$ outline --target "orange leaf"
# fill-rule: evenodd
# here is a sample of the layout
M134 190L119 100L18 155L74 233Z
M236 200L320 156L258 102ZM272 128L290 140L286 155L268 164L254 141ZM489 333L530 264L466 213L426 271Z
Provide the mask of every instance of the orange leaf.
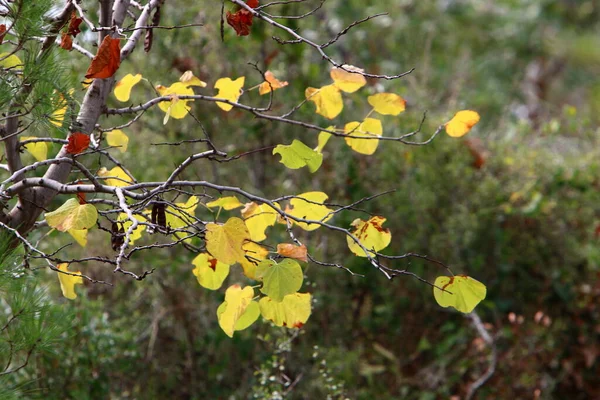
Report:
M275 77L271 71L266 71L265 76L265 81L259 85L259 95L263 95L270 92L288 85L288 81L280 81Z
M0 44L2 44L4 37L6 33L6 25L4 24L0 24Z
M72 43L73 45L72 39L70 35L66 33L62 33L60 47L66 50L71 51L72 49Z
M112 77L120 66L120 39L114 39L110 36L106 36L100 46L96 55L93 59L89 67L85 76L87 79L94 78L103 79Z
M74 11L71 15L71 16L68 28L67 34L75 38L77 34L81 32L79 28L79 27L83 20L82 18L77 17L77 15Z
M244 36L249 35L250 31L250 27L252 24L253 14L246 9L241 8L234 13L228 11L226 15L226 19L229 25L233 27L236 32L238 36ZM256 8L259 4L259 0L247 0L246 4L252 8Z
M304 262L308 262L307 255L307 249L305 245L298 246L291 244L286 243L282 243L277 245L277 253L284 257L296 259Z
M79 132L75 132L69 136L68 141L66 148L67 153L72 154L78 154L82 152L88 148L90 141L90 136Z

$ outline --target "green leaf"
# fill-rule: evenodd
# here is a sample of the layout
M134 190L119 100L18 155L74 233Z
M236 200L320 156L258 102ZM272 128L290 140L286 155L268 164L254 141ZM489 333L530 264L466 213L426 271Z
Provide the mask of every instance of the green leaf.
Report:
M259 263L256 272L257 279L262 279L263 283L261 291L272 299L277 302L281 302L286 295L295 293L301 288L303 280L303 272L299 263L291 259L285 259L279 264L271 260L264 260Z
M273 150L273 154L280 154L282 157L280 161L282 163L287 167L291 169L297 169L308 166L310 172L313 173L319 169L322 163L323 158L322 154L310 148L300 141L294 139L291 145L279 145Z

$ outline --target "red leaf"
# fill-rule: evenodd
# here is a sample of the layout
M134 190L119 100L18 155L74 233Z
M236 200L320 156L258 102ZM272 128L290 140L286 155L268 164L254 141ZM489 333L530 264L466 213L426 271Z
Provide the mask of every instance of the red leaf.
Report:
M83 20L82 18L77 17L75 12L72 12L68 28L67 34L73 37L74 38L77 34L81 32L79 28L79 27Z
M66 33L63 33L61 36L61 42L60 47L66 50L71 51L72 49L72 44L73 44L71 36Z
M4 37L6 33L6 25L4 24L0 24L0 44L2 44Z
M94 78L104 79L107 78L112 77L120 66L120 40L111 38L110 36L106 36L99 47L97 54L92 61L85 76L87 79Z
M250 26L252 25L253 15L251 12L246 9L242 8L234 13L228 11L226 15L226 19L229 25L233 27L236 32L238 36L244 36L249 35L250 31ZM248 0L246 3L249 7L254 8L258 7L260 1L256 0Z
M69 136L68 141L66 148L67 153L72 154L78 154L82 152L88 148L90 141L90 136L79 132L75 132Z

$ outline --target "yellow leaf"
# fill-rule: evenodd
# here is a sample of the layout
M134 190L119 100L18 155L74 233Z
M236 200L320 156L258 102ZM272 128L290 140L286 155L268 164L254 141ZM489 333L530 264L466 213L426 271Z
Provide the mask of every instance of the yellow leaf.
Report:
M88 230L86 229L79 230L73 229L71 229L67 231L76 241L81 247L86 247L87 243L87 238Z
M443 291L435 287L433 289L434 296L438 304L443 307L452 307L463 313L471 313L480 301L486 298L486 287L480 282L472 278L465 275L457 275L453 277L443 276L436 278L434 285L447 291Z
M54 105L56 108L50 116L49 119L50 123L56 126L61 127L68 107L68 102L61 93L54 91L52 97ZM69 93L70 97L74 92L74 89L69 89Z
M480 119L480 115L476 112L471 110L464 110L458 112L445 126L447 134L452 137L461 137L470 131L472 127L478 123Z
M244 208L241 212L242 216L250 234L251 240L257 242L265 240L266 238L265 232L268 227L275 225L277 218L279 214L268 205L264 204L259 205L253 202L245 204ZM276 202L276 205L279 209L279 206Z
M243 206L235 196L229 196L227 197L223 197L213 201L206 204L206 206L210 208L215 207L219 207L229 211Z
M325 193L316 191L314 192L308 192L298 195L290 201L291 208L286 208L286 213L294 217L309 220L313 220L325 222L333 217L332 210L321 204L329 197ZM298 222L294 221L292 222L307 231L312 231L318 229L321 225L314 223L308 224L304 222Z
M185 117L191 108L191 107L186 104L194 100L180 100L178 96L187 95L194 95L194 91L185 84L177 81L167 88L159 84L156 88L161 96L169 96L172 100L158 103L159 108L167 114L167 115L176 119L181 119ZM165 117L164 124L169 120Z
M126 152L129 140L128 136L121 130L117 129L105 133L108 145L111 146L117 147L121 153Z
M208 85L206 83L202 81L193 74L192 71L188 70L188 71L184 72L180 78L180 82L181 82L188 86L192 86L205 87Z
M334 85L328 85L317 89L310 87L305 90L305 95L306 99L315 103L316 107L316 113L321 115L329 119L333 119L340 114L343 108L343 100L339 89Z
M278 326L285 326L289 328L301 328L306 322L310 316L311 312L311 295L308 293L295 293L285 296L281 302L277 302L267 296L262 298L259 302L261 314L266 319L271 321Z
M114 90L115 97L121 102L125 102L129 101L131 91L134 86L142 80L142 74L131 75L133 74L128 74L121 79L121 80L116 83Z
M91 204L79 204L77 199L71 198L56 210L45 214L45 219L50 227L54 228L62 232L66 232L72 229L79 230L92 228L96 223L98 215L96 208Z
M132 179L128 176L122 168L117 166L108 171L104 166L97 173L98 176L103 178L106 180L106 184L110 186L121 187L125 187L130 185L133 183Z
M328 132L322 131L319 133L318 140L318 144L316 148L315 149L318 153L322 153L322 151L325 146L331 137L333 135ZM335 126L330 126L325 130L330 131L335 131Z
M243 260L238 260L243 269L245 275L249 278L254 280L258 280L256 276L256 270L257 266L260 261L265 260L269 253L269 251L263 247L253 242L247 242L242 247L245 253L245 256Z
M235 80L228 78L221 78L217 80L214 87L219 90L215 97L228 100L236 104L243 91L243 87L245 82L245 78L243 76ZM229 111L234 107L230 104L220 102L215 103L224 111Z
M14 55L7 52L2 52L4 53L0 53L0 68L7 69L12 69L16 71L23 71L23 63L18 56Z
M251 286L247 286L242 289L240 285L235 284L229 287L226 291L225 296L225 300L217 310L218 321L220 326L229 337L233 337L234 331L241 326L235 326L246 312L252 302L254 295L254 290ZM248 324L245 320L244 328L250 325L253 321ZM258 313L254 319L254 321L258 317Z
M393 93L379 93L368 97L369 104L373 107L375 112L384 115L391 115L395 116L406 110L405 109L406 105L406 101L401 97Z
M217 260L208 254L202 253L195 257L192 263L195 267L192 272L196 276L198 281L201 286L211 290L218 290L228 275L230 270L230 266Z
M345 134L353 136L364 137L380 137L382 134L382 126L380 120L372 118L366 118L362 123L356 122L350 122L345 125ZM362 154L371 155L376 151L379 141L378 139L367 139L345 138L346 143L355 151Z
M181 229L193 224L196 222L194 217L196 209L199 203L199 198L196 196L190 196L186 203L175 203L175 207L168 206L165 211L167 226L175 230ZM180 232L173 234L174 240L178 240L188 235L184 232ZM190 243L192 239L187 237L183 242Z
M334 82L334 85L344 92L348 93L352 93L356 91L365 85L366 81L365 77L361 74L365 70L349 65L343 65L344 69L335 67L330 71L330 75Z
M129 244L133 246L137 240L141 238L143 233L147 226L141 224L137 224L139 225L134 229L129 238ZM133 223L129 218L126 213L120 213L117 218L117 222L118 221L122 222L122 227L126 233ZM146 219L141 216L133 214L134 218L139 222L146 222Z
M386 220L386 218L378 216L372 216L369 220L365 221L357 219L351 224L355 229L351 232L369 252L371 256L375 256L372 251L378 252L388 246L391 240L391 234L388 229L381 228L383 224ZM363 257L367 256L364 251L351 237L347 236L346 238L349 249L358 256Z
M64 297L71 300L75 299L77 296L74 289L74 284L83 284L83 278L80 276L76 276L58 272L58 276L62 292ZM81 271L74 272L68 271L68 263L60 263L57 267L60 271L69 272L75 274L81 275Z
M271 71L266 71L265 76L266 81L259 85L259 95L263 95L275 90L279 89L288 85L288 81L280 81L275 77Z
M209 253L223 263L231 265L238 261L241 262L244 260L245 254L243 247L244 243L250 240L250 235L243 220L234 217L231 218L223 225L212 223L207 223L205 236L206 244L206 248Z
M43 161L47 159L47 154L48 148L47 143L43 142L37 142L33 143L29 143L24 146L24 149L28 152L38 161ZM20 137L20 141L23 141L31 139L38 139L35 137Z

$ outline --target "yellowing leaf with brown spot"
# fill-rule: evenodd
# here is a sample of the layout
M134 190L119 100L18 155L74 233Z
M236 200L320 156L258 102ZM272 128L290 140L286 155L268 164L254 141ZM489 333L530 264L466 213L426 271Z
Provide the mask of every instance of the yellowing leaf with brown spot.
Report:
M98 171L97 175L102 178L106 180L106 184L110 186L121 187L125 187L134 184L132 180L125 172L121 167L117 166L108 171L104 166Z
M139 74L134 75L128 74L115 84L114 92L115 96L119 101L123 102L127 102L130 98L130 94L133 87L134 86L141 81L143 75Z
M374 256L373 251L377 252L388 246L391 241L391 234L389 230L381 227L386 220L386 218L378 216L375 216L366 221L359 219L354 220L352 225L355 229L351 232L369 252L371 256ZM363 249L350 237L346 236L348 246L351 251L358 256L363 257L367 257L367 255Z
M236 196L229 196L227 197L223 197L213 201L206 204L207 207L211 208L215 207L219 207L229 211L243 206L243 204L238 200Z
M253 241L258 242L265 240L266 238L265 232L268 227L275 225L278 213L267 204L263 204L259 205L253 202L247 203L241 213ZM279 208L279 203L275 205Z
M487 289L482 283L472 278L465 275L457 275L452 277L442 276L436 278L434 285L446 291L443 291L435 287L433 289L434 296L437 303L443 307L452 307L463 313L468 313L472 312L479 302L485 299Z
M56 210L45 214L45 219L50 227L54 228L62 232L66 232L72 229L79 230L92 228L96 223L98 215L96 208L91 204L79 204L77 199L71 198Z
M79 230L73 229L71 229L67 231L75 240L81 247L86 247L87 243L87 238L88 230L86 229Z
M83 278L80 276L76 276L58 272L58 276L61 289L63 296L68 299L72 300L76 298L77 296L74 289L74 284L83 284ZM57 267L60 271L69 272L69 273L81 275L80 271L73 272L68 270L68 263L60 263Z
M105 133L106 140L109 146L117 147L121 153L126 152L128 146L129 138L122 130L116 129Z
M259 313L256 313L256 306L249 306L253 303L254 290L251 286L247 286L242 289L240 285L236 284L231 286L226 290L225 297L225 301L221 304L217 310L217 315L220 326L229 337L233 337L234 331L244 329L253 323L258 317ZM243 318L247 311L249 311L249 315ZM237 324L242 321L240 325Z
M288 81L279 81L274 75L271 71L267 71L265 74L266 81L259 85L259 95L263 95L275 90L279 89L288 85Z
M396 94L392 93L379 93L374 95L369 96L368 99L369 104L373 107L375 112L384 115L391 115L396 116L405 111L406 106L406 102L403 98Z
M347 93L352 93L356 91L362 87L366 84L366 78L361 74L365 70L349 65L343 65L343 69L337 67L331 68L330 75L334 82L334 85L341 90Z
M372 118L366 118L362 123L356 122L350 122L345 125L345 134L352 136L374 138L382 136L382 125L380 120ZM379 139L370 139L348 138L348 137L344 139L348 145L355 151L362 154L369 155L373 154L376 150L379 143Z
M277 253L281 256L298 260L305 262L308 262L307 253L307 249L305 245L298 246L293 244L286 243L282 243L277 245Z
M478 123L480 119L480 115L476 112L471 110L464 110L458 112L445 126L447 134L452 137L461 137L470 131L472 127Z
M277 302L267 296L262 298L259 302L261 314L266 319L273 322L276 326L284 326L290 328L301 328L307 321L311 313L311 295L308 293L294 293L285 296L281 302Z
M243 76L235 80L228 78L221 78L217 80L214 87L218 89L218 93L215 97L228 100L234 103L238 102L239 98L243 92L243 87L245 82L245 78ZM223 111L229 111L234 107L230 104L221 102L217 102L217 104Z
M192 272L197 278L200 285L211 290L216 290L220 288L223 282L227 277L230 270L230 266L217 260L208 254L202 253L195 257L192 263L195 267Z
M343 108L343 100L339 89L333 85L328 85L317 89L310 87L305 90L305 96L307 100L315 103L316 107L316 113L317 113L329 119L333 119L340 114Z
M224 225L212 223L206 224L206 249L213 257L226 264L230 265L236 262L244 260L245 254L243 246L246 242L250 240L250 235L243 220L233 217L228 220Z
M33 142L27 144L24 146L25 150L29 153L38 161L43 161L47 159L48 145L44 142ZM32 139L37 139L37 137L20 137L20 141L24 141Z
M322 222L326 222L333 217L333 210L328 208L322 204L328 197L326 193L314 191L316 192L308 192L301 194L290 200L290 204L291 208L286 208L286 213L294 217L309 220L313 220ZM297 222L292 220L294 224L295 224L307 231L312 231L318 229L321 225L314 223Z
M245 256L243 260L239 260L240 265L242 266L244 274L249 278L255 280L259 280L256 276L256 272L257 266L260 262L260 261L265 260L269 253L269 251L263 247L253 242L248 242L243 245L243 249L245 253Z

